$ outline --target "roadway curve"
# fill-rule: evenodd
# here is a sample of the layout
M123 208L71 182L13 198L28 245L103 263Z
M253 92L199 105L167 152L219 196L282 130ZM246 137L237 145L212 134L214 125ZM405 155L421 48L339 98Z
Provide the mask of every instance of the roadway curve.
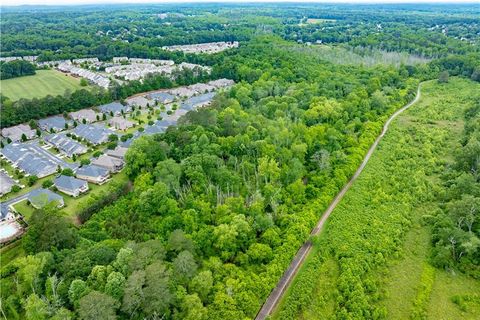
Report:
M388 130L392 121L400 114L416 103L421 97L420 84L417 89L416 97L409 103L391 115L386 122L380 134L369 149L362 162L350 180L344 186L336 196L324 213L311 233L312 236L317 235L321 232L325 223L333 211L357 178L362 172L381 140ZM278 303L286 289L295 276L297 271L311 250L312 246L311 242L307 240L297 252L291 263L277 284L256 316L255 320L263 320L267 318Z

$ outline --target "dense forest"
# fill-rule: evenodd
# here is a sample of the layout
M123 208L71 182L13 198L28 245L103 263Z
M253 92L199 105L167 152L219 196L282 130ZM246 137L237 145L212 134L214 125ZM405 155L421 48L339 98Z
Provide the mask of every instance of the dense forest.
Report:
M105 61L115 56L166 58L212 66L212 74L178 74L174 82L158 75L105 90L81 90L54 97L13 102L2 98L2 127L116 100L121 100L135 93L220 78L234 79L237 84L227 91L218 94L210 107L189 112L163 134L144 136L135 141L127 153L125 171L130 183L112 187L110 196L88 204L78 218L78 226L52 206L34 212L21 245L26 255L19 255L1 267L1 313L9 319L252 319L255 315L330 202L355 171L389 115L413 99L420 82L440 77L444 83L453 75L480 82L477 12L469 6L423 6L423 14L407 6L366 6L358 9L351 6L235 5L206 4L193 7L185 5L83 7L79 8L47 7L36 10L8 8L2 14L2 56L36 54L42 60L96 56ZM376 285L368 273L370 266L381 265L401 241L410 223L402 213L426 190L422 182L411 178L417 174L416 167L395 178L394 185L375 185L381 195L370 203L368 214L373 217L384 199L398 204L359 232L355 217L350 217L348 230L335 223L329 232L328 253L341 260L342 271L337 289L338 318L386 318L385 310L374 305ZM478 205L479 104L465 112L466 123L462 145L453 164L441 178L445 191L436 195L446 203L431 219L435 250L431 257L437 267L448 267L478 278ZM160 50L163 45L233 40L242 41L239 48L211 55L187 55ZM295 288L281 319L294 318L301 307L318 297L311 294L315 277L299 279L306 285ZM432 137L418 128L418 140L407 149L412 158L401 165L434 159L421 157L419 149L426 148L435 154L437 146L424 141ZM386 184L404 150L397 150L389 157L391 166L379 167ZM405 132L396 132L389 144L407 138ZM451 27L452 34L444 34L437 24ZM350 247L341 244L342 237L355 244ZM321 40L329 46L306 45ZM394 220L392 224L383 224L381 218ZM307 17L324 21L309 23Z
M27 61L21 60L14 60L16 61L4 62L0 62L0 79L7 79L24 76L29 75L35 75L35 66L31 63Z
M435 265L442 268L449 268L456 267L475 278L480 279L480 232L478 228L480 207L480 101L465 111L465 125L460 149L455 154L455 163L445 171L443 178L445 188L438 200L445 204L441 211L435 216L433 223L434 227L433 240L435 247L433 254L433 260Z

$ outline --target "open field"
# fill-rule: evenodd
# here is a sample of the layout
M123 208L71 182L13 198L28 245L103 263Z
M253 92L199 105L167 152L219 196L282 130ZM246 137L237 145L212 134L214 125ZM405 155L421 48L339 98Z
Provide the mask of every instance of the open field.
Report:
M470 81L456 78L444 85L432 80L423 85L421 100L394 122L363 172L334 211L306 261L274 313L272 319L322 319L337 318L436 319L475 319L479 313L478 294L479 282L458 272L448 272L434 268L429 262L431 245L429 224L422 224L422 217L435 211L436 206L434 194L442 188L439 179L445 165L452 160L452 154L458 145L462 134L464 110L479 98L479 85Z
M37 70L36 75L20 77L6 80L1 80L0 83L1 93L13 101L23 98L29 99L36 98L40 98L50 94L51 95L57 95L62 94L68 89L73 91L81 88L80 83L80 79L69 76L55 70Z

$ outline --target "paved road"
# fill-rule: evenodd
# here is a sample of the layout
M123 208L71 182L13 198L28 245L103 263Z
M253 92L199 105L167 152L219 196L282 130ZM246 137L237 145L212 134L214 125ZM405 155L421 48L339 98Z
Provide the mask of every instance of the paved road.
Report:
M6 201L0 203L0 217L3 219L8 213L10 206L12 206L19 202L24 200L28 198L29 194L36 189L34 189L26 193L10 199Z
M420 85L419 84L415 99L392 114L385 124L380 134L376 139L368 151L361 164L358 168L353 176L337 195L326 210L311 233L311 235L318 235L321 231L325 223L333 211L357 178L362 172L379 143L387 131L391 123L397 116L416 103L421 97ZM311 241L306 241L298 251L291 263L289 267L285 272L269 296L254 320L264 320L272 311L280 300L287 287L291 282L300 266L308 255L312 247Z

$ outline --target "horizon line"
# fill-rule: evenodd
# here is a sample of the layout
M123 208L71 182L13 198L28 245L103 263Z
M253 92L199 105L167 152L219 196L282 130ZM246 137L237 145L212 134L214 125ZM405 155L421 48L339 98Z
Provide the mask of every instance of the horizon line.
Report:
M276 4L287 3L310 4L335 4L368 5L376 4L391 5L405 4L416 5L422 5L427 4L432 5L441 4L445 5L452 4L478 4L478 0L422 0L418 1L410 0L329 0L325 1L321 0L304 1L292 0L260 0L262 1L248 0L239 4L234 0L189 0L183 1L159 0L135 2L132 0L121 1L123 0L102 0L98 1L92 0L85 0L76 1L74 0L69 3L42 3L18 3L18 2L10 4L0 4L0 7L58 7L81 6L123 5L144 5L167 4L171 5L178 4L196 4L203 3L207 4L220 3L225 3L241 5L246 4Z

